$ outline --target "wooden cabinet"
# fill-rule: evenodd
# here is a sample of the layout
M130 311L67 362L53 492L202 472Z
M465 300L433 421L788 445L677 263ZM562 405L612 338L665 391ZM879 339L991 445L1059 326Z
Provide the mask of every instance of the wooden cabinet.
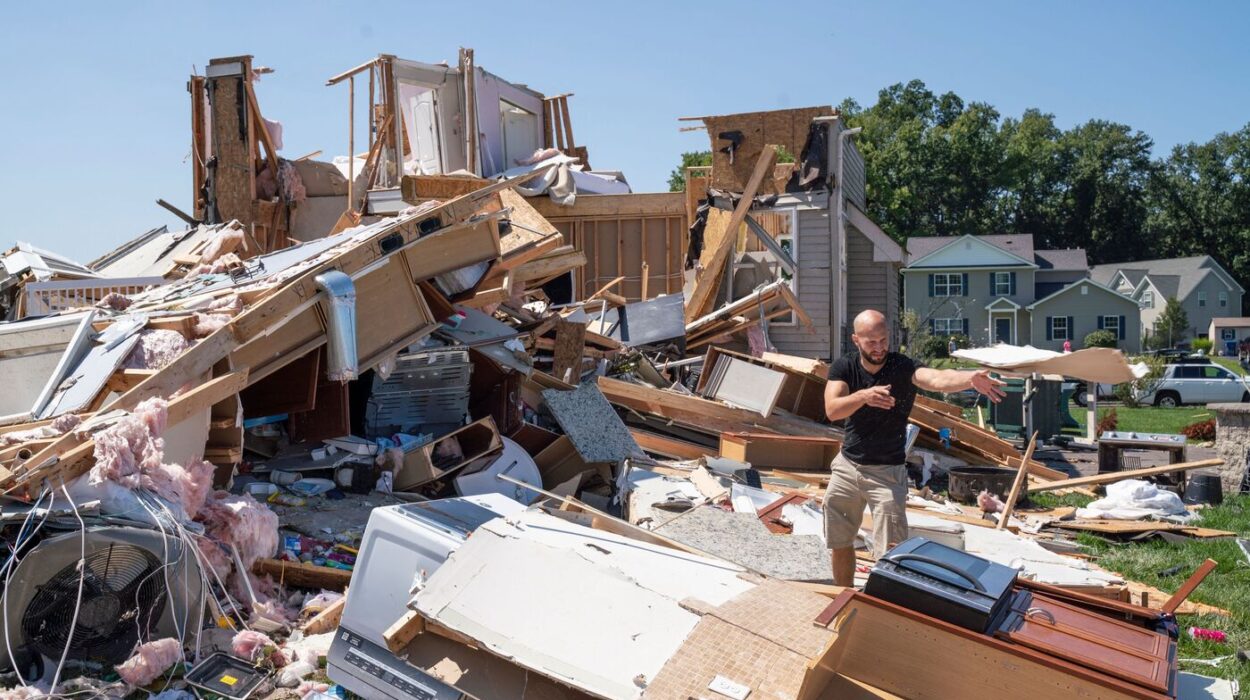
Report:
M996 635L1000 638L1159 692L1167 693L1172 688L1175 644L1167 635L1124 622L1034 593L1029 601L1016 608Z

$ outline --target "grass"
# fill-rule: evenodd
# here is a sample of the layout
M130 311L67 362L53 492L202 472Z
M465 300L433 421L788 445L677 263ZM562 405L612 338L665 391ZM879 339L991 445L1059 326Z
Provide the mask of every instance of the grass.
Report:
M1171 408L1153 407L1130 408L1122 406L1114 406L1118 420L1117 430L1124 431L1177 434L1185 427L1194 423L1207 420L1214 416L1203 406ZM1084 434L1088 410L1072 405L1070 412L1074 419L1081 424L1080 434ZM1099 408L1098 414L1100 418L1113 408Z
M1208 557L1220 564L1195 591L1189 599L1225 609L1232 616L1182 616L1179 620L1182 630L1178 653L1180 657L1208 659L1235 654L1237 649L1250 648L1250 565L1233 539L1191 540L1178 545L1158 540L1125 544L1109 542L1083 533L1078 540L1103 568L1119 573L1129 579L1154 586L1169 593L1174 592L1193 571ZM1250 495L1228 496L1223 504L1202 510L1201 526L1237 532L1239 537L1250 537ZM1250 687L1250 664L1232 658L1215 667L1182 662L1181 669L1199 674L1235 680L1243 687ZM1229 644L1195 640L1185 631L1191 626L1219 629L1229 636ZM1164 577L1159 574L1179 564L1183 569L1178 573Z
M1228 369L1239 376L1244 376L1250 373L1243 369L1237 360L1233 358L1223 357L1213 357L1212 360L1222 366Z

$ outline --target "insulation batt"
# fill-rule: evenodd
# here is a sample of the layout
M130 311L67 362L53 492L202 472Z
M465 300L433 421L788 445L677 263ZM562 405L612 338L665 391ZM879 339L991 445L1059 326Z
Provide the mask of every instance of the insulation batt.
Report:
M205 263L210 263L215 261L225 254L233 252L244 244L244 230L229 228L218 231L206 246L200 256L200 262Z
M995 495L983 489L977 496L977 502L980 508L985 512L1001 512L1004 507L1004 503Z
M89 475L89 484L97 485L104 481L112 481L128 489L143 488L182 508L187 518L195 518L211 490L214 466L201 459L190 460L185 466L163 463L164 445L160 436L167 426L167 401L155 396L139 404L134 411L95 436L94 455L96 462Z
M199 520L203 523L209 536L227 545L234 545L239 551L240 556L248 570L258 558L274 556L278 549L278 517L274 512L248 495L234 495L224 491L217 491L207 501L200 512Z
M123 363L123 367L129 369L146 369L157 370L162 369L191 346L184 336L176 331L163 329L146 329L141 331L138 343Z
M133 303L131 299L120 293L116 292L111 292L95 304L99 308L109 309L119 311L124 311Z
M0 447L5 447L33 440L57 437L73 430L81 424L81 418L76 414L65 414L54 419L50 424L22 431L17 431L0 435Z
M214 541L207 538L197 538L196 541L202 555L202 560L216 575L224 581L229 576L233 569L233 563L231 557Z
M157 679L163 672L182 659L183 653L178 640L173 638L163 638L140 646L134 655L116 667L116 671L123 681L133 686L145 686Z
M285 665L289 662L283 652L277 646L271 638L264 634L253 630L244 630L236 634L232 641L232 650L235 655L248 661L255 662L261 658L266 648L272 648L273 652L271 658L275 667L280 667Z

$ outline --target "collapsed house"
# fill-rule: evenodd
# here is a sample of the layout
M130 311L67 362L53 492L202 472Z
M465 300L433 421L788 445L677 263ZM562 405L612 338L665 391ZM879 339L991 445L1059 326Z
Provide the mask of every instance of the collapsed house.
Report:
M827 363L847 341L847 318L896 294L901 251L864 216L863 164L836 112L826 108L701 118L714 146L713 165L679 194L630 193L622 178L585 168L586 147L574 145L566 95L547 97L483 71L465 49L456 68L381 56L329 81L369 84L367 153L330 163L279 157L280 129L260 117L250 56L215 60L191 82L196 203L185 230L153 229L84 266L56 260L68 285L98 285L0 327L0 375L8 379L0 420L0 485L9 501L0 519L13 554L4 568L7 659L0 676L21 697L85 690L119 698L136 689L245 697L278 684L315 699L333 683L364 697L689 698L949 697L971 686L1111 698L1185 697L1175 655L1175 614L1223 612L1186 600L1209 566L1171 597L1075 557L1062 531L1103 522L1066 513L1013 514L1019 494L1124 481L1130 473L1069 478L937 399L920 397L912 410L911 468L923 488L958 465L997 466L1015 481L988 520L980 508L937 500L927 487L908 497L913 529L970 569L998 571L1005 616L972 631L917 606L832 585L818 504L843 435L824 418ZM1083 351L1062 361L1101 367L1093 382L1132 376L1122 357ZM1188 522L1174 525L1178 537L1226 536ZM1213 463L1195 460L1151 472L1184 472Z

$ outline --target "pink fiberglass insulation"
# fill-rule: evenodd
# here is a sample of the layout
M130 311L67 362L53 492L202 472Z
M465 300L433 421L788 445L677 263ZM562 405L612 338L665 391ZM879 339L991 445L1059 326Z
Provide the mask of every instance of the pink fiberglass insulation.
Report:
M232 253L244 244L244 233L243 229L226 228L216 233L212 239L206 246L200 256L200 263L212 263L226 253Z
M200 550L203 563L215 573L217 577L224 581L231 573L233 569L233 562L230 555L215 541L208 538L196 538L196 542Z
M124 311L133 303L131 299L118 292L112 292L96 303L96 307L120 311Z
M205 274L218 274L223 273L232 267L242 264L242 260L236 255L232 253L227 253L210 263L200 263L187 274L187 277L195 277Z
M98 484L106 480L113 481L128 489L142 488L180 506L187 517L195 518L211 491L214 472L213 465L201 459L192 459L185 466L164 463L164 445L161 436L167 426L167 401L158 397L153 397L139 404L134 411L95 436L94 453L96 463L90 472L89 483Z
M205 525L206 534L228 546L232 545L237 548L246 568L250 570L256 559L275 556L278 548L278 516L265 505L258 502L249 495L234 495L224 491L218 491L210 496L199 513L198 520Z
M264 657L266 649L270 649L271 656L269 657L275 667L285 666L288 660L272 639L263 633L251 630L243 630L236 634L232 641L232 651L238 657L256 663Z
M65 414L56 418L49 424L26 430L7 433L0 435L0 447L5 447L33 440L57 437L73 430L81 423L81 417L75 414Z
M17 687L0 690L0 700L33 700L48 697L43 691L34 686L15 686Z
M195 315L195 323L192 331L193 335L196 339L204 338L230 323L232 317L225 314L209 314L196 312Z
M162 369L191 346L182 334L176 331L164 329L146 329L141 331L138 343L123 363L123 367L129 369Z
M163 672L182 659L182 649L177 639L171 638L163 638L140 646L134 655L116 667L116 671L123 681L132 686L145 686L159 678Z
M980 508L985 512L1001 512L1004 507L1004 503L995 495L986 490L982 490L977 497L977 502Z

